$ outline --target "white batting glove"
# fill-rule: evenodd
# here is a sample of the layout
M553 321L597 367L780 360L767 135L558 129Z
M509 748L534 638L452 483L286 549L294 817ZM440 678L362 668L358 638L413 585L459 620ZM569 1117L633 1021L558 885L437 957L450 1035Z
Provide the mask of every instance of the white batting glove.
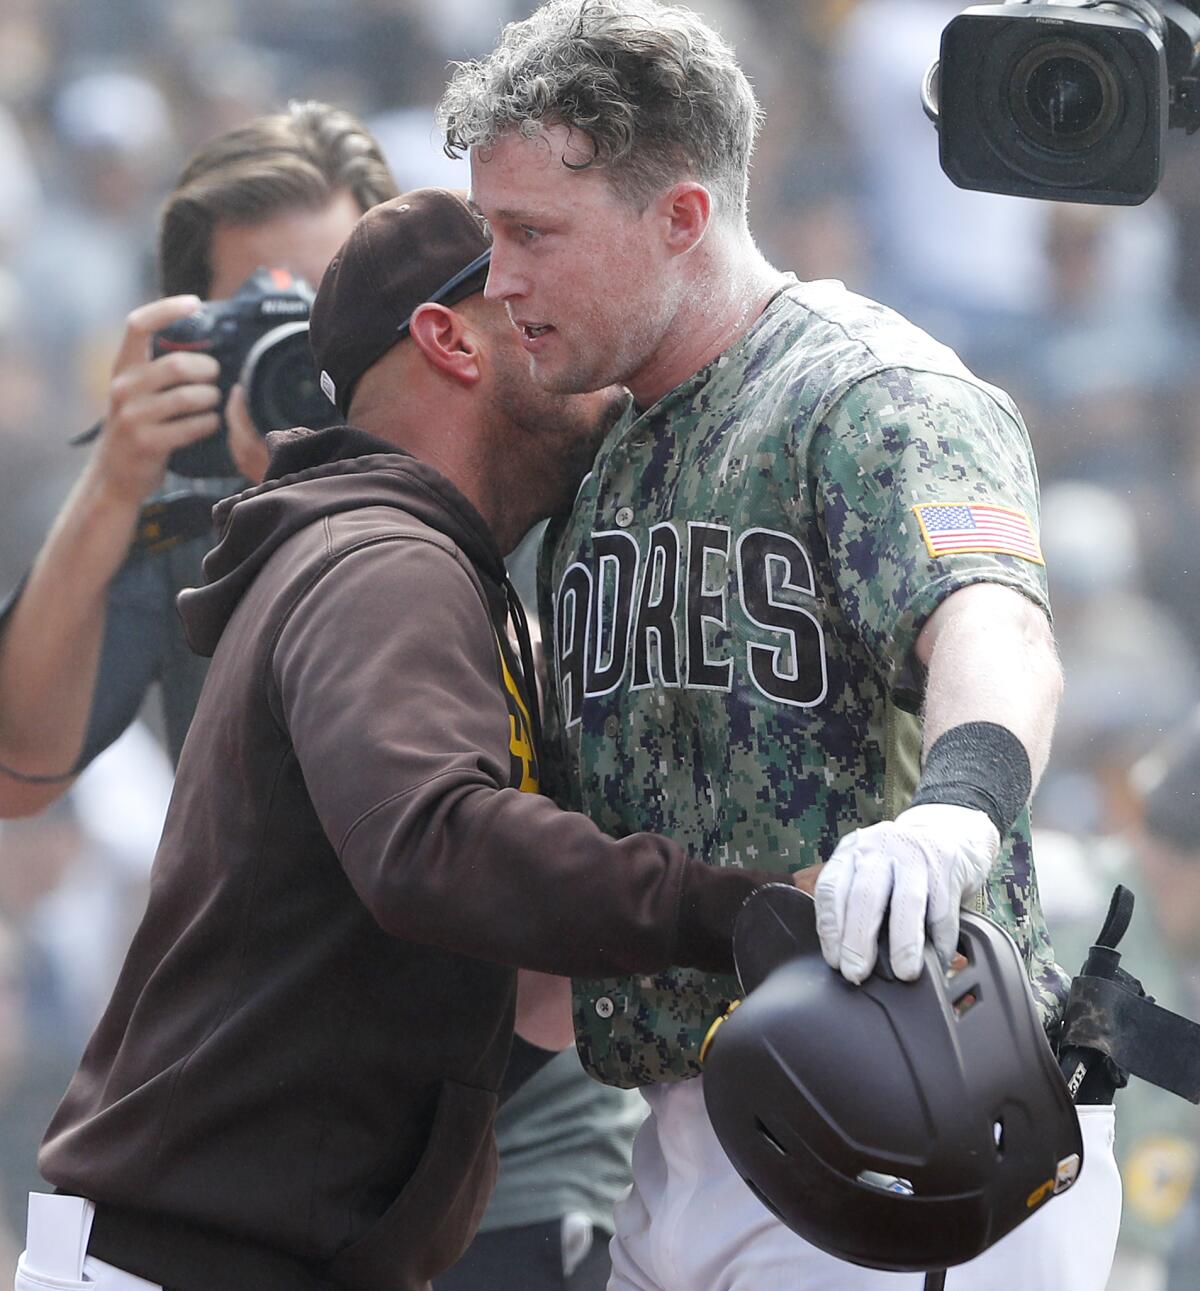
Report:
M824 959L850 982L860 985L873 970L882 920L891 903L888 928L891 966L897 978L913 982L921 973L926 926L938 957L948 966L957 948L960 906L979 890L999 853L1000 836L990 817L980 810L949 804L924 804L907 809L895 819L852 832L840 841L818 879L815 892L817 925Z

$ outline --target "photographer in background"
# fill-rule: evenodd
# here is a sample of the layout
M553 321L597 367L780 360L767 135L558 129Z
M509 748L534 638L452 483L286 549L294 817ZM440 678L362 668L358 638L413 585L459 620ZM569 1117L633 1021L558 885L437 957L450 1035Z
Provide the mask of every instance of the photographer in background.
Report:
M267 455L237 386L221 410L220 363L209 354L182 351L150 358L153 334L193 313L204 299L227 299L260 266L287 270L315 284L362 212L396 192L392 175L375 141L350 113L311 101L259 119L212 140L185 167L163 210L157 256L165 298L132 311L114 368L106 414L92 454L23 584L0 617L0 818L34 814L62 794L76 775L128 726L153 682L160 683L169 751L177 759L208 663L189 651L173 606L178 591L201 581L200 560L213 541L202 512L220 497L243 487L241 477L206 482L199 531L149 552L137 535L142 508L165 484L171 452L214 434L225 419L232 458L245 479L261 479Z

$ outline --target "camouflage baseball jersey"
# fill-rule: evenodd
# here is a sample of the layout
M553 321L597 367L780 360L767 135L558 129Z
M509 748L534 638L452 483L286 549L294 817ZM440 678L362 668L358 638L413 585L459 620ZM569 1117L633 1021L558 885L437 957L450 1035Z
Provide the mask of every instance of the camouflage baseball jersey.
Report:
M570 514L547 538L541 577L561 760L556 796L616 837L643 830L664 833L710 864L793 871L826 858L847 831L897 815L909 802L918 774L920 678L911 675L911 647L928 614L953 590L980 580L1005 584L1047 607L1044 571L1037 545L1037 481L1027 433L1008 397L971 376L954 354L890 311L831 284L789 282L744 338L645 412L633 411L609 434ZM738 992L732 979L677 968L657 976L575 982L575 1031L584 1065L602 1081L626 1086L698 1075L698 1046L708 1026ZM1005 925L1022 948L1041 1008L1052 1017L1065 999L1065 979L1053 961L1036 888L1026 818L1006 840L978 909Z

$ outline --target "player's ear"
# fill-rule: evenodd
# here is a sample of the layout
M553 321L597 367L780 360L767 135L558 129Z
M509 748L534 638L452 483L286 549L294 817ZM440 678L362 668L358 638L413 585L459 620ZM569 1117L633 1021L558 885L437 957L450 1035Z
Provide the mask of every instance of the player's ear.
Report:
M472 384L480 379L481 369L478 338L464 316L448 306L433 303L419 305L412 315L409 329L410 337L428 363L448 377L466 384Z
M693 181L681 181L657 196L654 203L668 255L680 255L688 253L701 241L712 219L713 207L712 196L705 186Z

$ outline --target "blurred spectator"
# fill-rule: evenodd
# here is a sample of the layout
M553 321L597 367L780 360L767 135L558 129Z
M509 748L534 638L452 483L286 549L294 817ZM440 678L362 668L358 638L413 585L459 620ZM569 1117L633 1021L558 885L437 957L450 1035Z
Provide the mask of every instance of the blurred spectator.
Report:
M173 772L164 750L142 723L136 722L101 756L84 771L69 791L68 800L83 843L59 881L31 913L29 929L57 967L61 983L61 1023L64 1035L81 1048L107 1002L129 940L140 919L147 882L172 790Z
M1163 199L1175 212L1181 232L1181 244L1192 251L1200 245L1200 140L1173 131L1166 151L1164 175L1160 191ZM1192 256L1180 258L1176 266L1176 289L1181 303L1194 326L1200 325L1200 278Z
M1155 199L1135 211L1044 203L1048 214L1043 231L1048 293L1025 347L1015 355L1020 383L1039 413L1034 419L1039 465L1045 475L1082 476L1121 489L1152 489L1169 475L1172 436L1164 420L1172 398L1195 369L1197 334L1172 295L1180 249L1170 209Z
M55 98L52 118L64 155L55 202L25 244L17 266L18 279L28 300L39 303L29 314L31 336L41 360L61 376L65 367L98 406L103 400L111 354L119 337L118 320L151 292L152 264L147 249L153 242L153 214L163 186L164 168L175 156L170 111L160 91L147 78L121 71L91 72L68 83Z
M1112 889L1121 882L1137 896L1133 921L1119 947L1123 964L1164 1009L1200 1019L1200 709L1135 764L1127 778L1135 811L1120 831L1100 837L1038 834L1036 843L1044 908L1059 961L1077 973L1103 921ZM1200 1108L1134 1077L1117 1096L1117 1151L1125 1188L1120 1242L1109 1291L1194 1291L1199 1249L1193 1244L1200 1229Z
M18 1180L10 1179L9 1162L28 1167L28 1153L15 1154L8 1150L9 1129L18 1123L13 1111L17 1101L14 1094L30 1052L22 1005L23 962L19 942L5 918L0 917L0 1277L7 1277L14 1271L20 1249L19 1230L14 1219L24 1197L24 1174Z
M35 1166L36 1147L114 984L130 938L144 907L149 873L170 794L173 773L164 751L144 727L136 723L80 776L66 797L40 818L0 822L0 1280L12 1274L20 1244L13 1237L23 1232L26 1193L43 1186Z
M0 8L0 103L8 104L14 111L22 110L37 98L52 73L54 57L54 38L51 30L52 18L50 6L39 0L7 0Z
M1049 573L1056 637L1066 681L1060 707L1052 760L1038 792L1035 817L1040 824L1073 832L1104 833L1122 825L1128 808L1123 790L1129 765L1183 712L1200 699L1200 671L1186 638L1167 610L1146 595L1142 573L1142 548L1135 515L1123 497L1096 485L1077 481L1051 485L1043 493L1041 539Z
M394 108L369 118L368 124L392 170L401 191L408 191L416 187L437 186L467 190L470 186L469 163L464 159L450 159L441 148L442 137L434 119L433 101L421 105Z
M0 100L0 174L4 181L0 186L0 264L31 230L42 209L41 186L27 145L14 116Z
M1193 365L1191 383L1174 391L1163 412L1164 468L1156 479L1141 515L1147 544L1149 587L1172 607L1188 636L1192 650L1200 656L1200 430L1200 361Z

